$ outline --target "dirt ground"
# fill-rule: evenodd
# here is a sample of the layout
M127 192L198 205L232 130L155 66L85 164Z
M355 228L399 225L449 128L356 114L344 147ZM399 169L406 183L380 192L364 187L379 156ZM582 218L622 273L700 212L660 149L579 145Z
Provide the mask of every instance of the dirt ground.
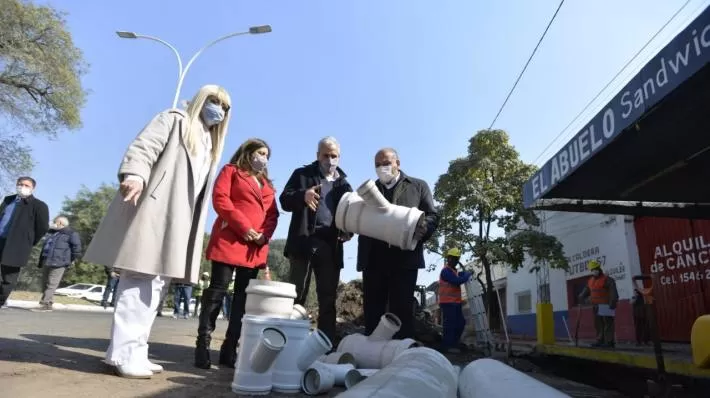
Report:
M108 343L108 333L111 323L111 314L56 311L49 313L36 313L25 310L9 308L0 311L0 397L41 398L49 396L55 398L71 398L108 396L115 398L169 397L174 398L201 397L236 397L230 388L234 370L214 367L210 370L200 370L192 366L193 351L197 323L194 319L182 320L162 317L157 319L151 337L150 351L151 359L164 366L166 371L150 380L132 380L120 378L112 374L112 369L101 361ZM218 327L212 347L218 349L226 327L226 321L218 321ZM300 397L303 395L288 395L272 394L267 397ZM333 390L328 396L335 396L340 390ZM213 356L216 360L218 353L213 350Z

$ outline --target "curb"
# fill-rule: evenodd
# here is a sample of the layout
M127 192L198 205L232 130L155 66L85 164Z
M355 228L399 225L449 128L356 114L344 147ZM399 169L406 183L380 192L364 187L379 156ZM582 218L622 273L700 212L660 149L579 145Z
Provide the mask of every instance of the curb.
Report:
M52 305L54 311L63 311L86 312L103 313L112 314L114 311L113 307L109 307L105 309L99 305L64 304L60 303L56 303ZM1 308L10 308L30 310L39 308L41 306L38 302L22 300L16 300L8 299L4 307ZM167 317L172 317L174 311L170 310L162 310L162 316ZM217 319L223 319L222 313Z

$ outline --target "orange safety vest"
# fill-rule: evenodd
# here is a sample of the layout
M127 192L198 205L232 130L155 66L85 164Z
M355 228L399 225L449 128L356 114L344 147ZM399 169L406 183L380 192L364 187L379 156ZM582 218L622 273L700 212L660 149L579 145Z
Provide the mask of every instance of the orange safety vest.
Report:
M591 277L588 281L588 287L590 291L590 299L592 304L609 304L609 293L605 286L608 276L604 274L597 278Z
M461 298L462 293L460 285L456 286L449 283L440 277L439 282L439 304L454 303L463 303L462 296ZM457 277L459 273L454 269L451 269Z

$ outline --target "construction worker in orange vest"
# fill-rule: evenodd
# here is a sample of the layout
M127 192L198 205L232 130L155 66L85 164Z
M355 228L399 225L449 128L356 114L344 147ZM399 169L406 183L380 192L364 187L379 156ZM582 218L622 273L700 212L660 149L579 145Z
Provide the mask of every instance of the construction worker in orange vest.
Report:
M445 260L445 265L440 273L438 297L439 299L439 304L443 319L442 324L443 328L442 345L442 351L452 353L460 353L458 345L466 323L462 308L463 305L461 285L471 279L472 273L464 271L460 272L456 270L461 254L459 248L452 248L446 253Z
M600 263L596 260L591 260L588 264L588 268L593 275L588 279L587 284L579 296L580 302L584 302L588 298L592 305L595 317L595 327L597 336L597 340L593 347L609 347L613 348L615 345L615 311L618 300L618 294L615 280L603 273Z

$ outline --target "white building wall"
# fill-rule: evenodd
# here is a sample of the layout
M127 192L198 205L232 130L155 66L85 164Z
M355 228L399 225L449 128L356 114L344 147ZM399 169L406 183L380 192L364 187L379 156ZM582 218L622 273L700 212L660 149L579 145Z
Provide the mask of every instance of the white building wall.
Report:
M638 274L640 270L632 219L621 215L608 215L584 213L552 212L541 212L541 230L556 237L562 243L564 252L570 264L570 271L549 270L550 298L554 311L568 310L568 302L567 281L591 275L586 267L587 262L595 258L601 262L605 271L616 280L620 298L627 299L632 296L632 275ZM507 315L520 315L535 312L535 305L538 301L537 282L537 274L529 272L533 265L529 258L517 273L509 272L507 276ZM529 305L526 297L530 295Z

